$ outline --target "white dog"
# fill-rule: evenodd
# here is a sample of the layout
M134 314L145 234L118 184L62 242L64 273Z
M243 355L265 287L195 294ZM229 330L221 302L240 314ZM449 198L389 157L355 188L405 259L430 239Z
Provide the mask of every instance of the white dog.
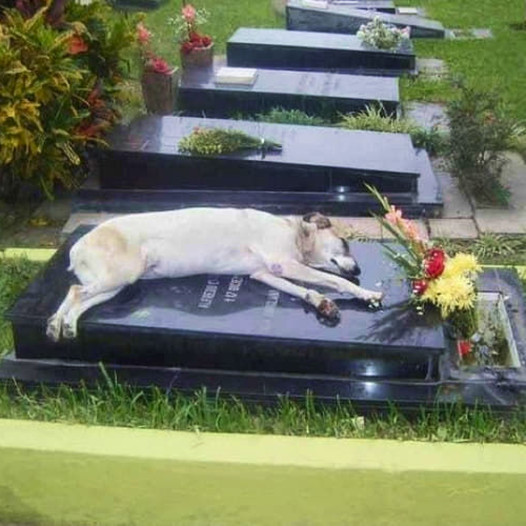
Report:
M382 300L382 293L366 290L335 274L348 275L359 274L359 268L349 251L346 239L338 237L329 219L319 213L309 214L302 219L280 217L252 209L189 208L182 210L128 215L106 221L78 240L70 250L70 268L80 281L80 285L72 285L66 297L54 315L48 320L47 336L56 341L62 336L73 339L76 335L78 318L91 307L110 299L128 285L140 279L171 278L200 274L228 274L247 275L272 287L301 298L313 306L325 317L335 319L340 315L335 303L318 292L293 283L289 279L333 289L341 293L350 293L362 300L376 304Z

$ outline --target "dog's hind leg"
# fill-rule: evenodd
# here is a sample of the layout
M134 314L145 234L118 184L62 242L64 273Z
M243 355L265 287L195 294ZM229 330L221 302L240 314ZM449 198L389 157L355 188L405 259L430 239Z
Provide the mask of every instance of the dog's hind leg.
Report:
M275 275L267 271L260 271L250 275L251 278L264 283L274 288L287 293L293 296L298 297L315 307L317 311L325 317L332 320L338 320L340 316L339 310L337 306L333 301L316 291L294 284L283 278Z
M112 298L116 295L126 286L122 285L110 290L102 290L99 288L89 287L80 287L78 293L76 300L71 306L64 316L63 320L62 333L65 338L75 338L77 334L78 319L82 314L95 305L102 303Z

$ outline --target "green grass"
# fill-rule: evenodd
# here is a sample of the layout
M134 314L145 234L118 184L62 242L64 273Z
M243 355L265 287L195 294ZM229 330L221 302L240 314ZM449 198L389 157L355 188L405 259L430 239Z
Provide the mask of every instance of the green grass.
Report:
M407 0L402 4L421 6L426 9L428 16L442 22L446 28L491 28L496 38L485 40L455 41L445 41L420 39L414 40L417 56L438 58L447 61L451 76L460 75L465 76L467 80L481 86L497 88L510 107L510 113L519 120L526 119L526 97L524 97L524 80L526 76L526 61L523 56L526 45L526 31L517 31L510 29L509 25L524 19L524 0L502 0L498 2L491 0ZM448 100L454 92L447 83L417 80L413 81L406 79L403 83L403 98L443 102Z
M5 352L13 349L13 343L10 325L3 317L5 311L11 304L41 267L41 265L24 259L4 259L0 251L0 359Z
M0 384L0 418L6 418L97 425L207 432L270 434L348 438L375 438L429 441L526 443L526 413L522 410L503 417L482 409L468 409L461 406L453 406L424 411L409 420L393 407L385 414L359 418L349 403L344 403L331 407L319 406L311 396L301 403L283 397L276 406L246 405L235 399L222 397L217 393L207 394L205 389L190 396L163 392L157 389L140 390L120 385L108 379L106 384L93 389L62 387L54 391L44 387L31 391L25 391L12 384Z
M270 0L196 0L191 2L196 8L205 8L210 14L209 20L202 28L202 32L210 35L214 40L214 54L219 55L224 54L228 38L240 27L284 27L284 20L276 14L272 8ZM179 64L179 50L174 38L173 30L167 23L168 19L175 16L180 12L181 0L169 0L157 10L148 12L146 16L146 23L154 33L154 49L170 62Z

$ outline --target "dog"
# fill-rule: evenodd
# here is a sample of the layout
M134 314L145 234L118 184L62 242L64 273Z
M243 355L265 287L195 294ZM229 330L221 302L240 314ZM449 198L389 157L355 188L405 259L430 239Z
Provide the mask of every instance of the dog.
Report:
M77 337L77 320L87 310L114 297L125 287L140 279L173 278L201 274L226 274L247 275L274 288L300 298L312 306L325 318L338 321L340 312L334 302L317 291L289 281L293 280L335 290L341 293L349 293L360 299L375 305L381 302L383 293L364 289L344 278L358 275L360 270L349 249L349 245L345 238L339 237L329 218L318 213L312 213L302 217L283 217L252 209L214 208L189 208L180 210L127 215L111 219L101 224L79 239L71 248L69 271L73 271L80 283L71 286L65 298L54 315L48 319L46 334L52 340Z

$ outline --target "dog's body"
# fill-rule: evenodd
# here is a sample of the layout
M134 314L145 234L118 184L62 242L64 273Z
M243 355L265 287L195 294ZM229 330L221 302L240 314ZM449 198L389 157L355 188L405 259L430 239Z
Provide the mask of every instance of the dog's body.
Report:
M70 269L74 272L81 284L71 286L66 298L48 322L47 335L57 341L61 335L72 338L76 336L78 318L88 309L113 297L126 286L140 279L188 276L198 274L232 274L245 275L303 299L312 305L322 314L330 318L339 317L338 309L333 302L316 291L291 283L288 279L311 283L353 295L366 301L377 303L383 298L381 293L363 289L351 282L334 274L352 274L360 271L350 253L347 242L336 235L329 220L320 214L312 214L302 219L280 217L250 209L189 208L183 210L129 215L109 220L92 230L73 245L70 252Z

